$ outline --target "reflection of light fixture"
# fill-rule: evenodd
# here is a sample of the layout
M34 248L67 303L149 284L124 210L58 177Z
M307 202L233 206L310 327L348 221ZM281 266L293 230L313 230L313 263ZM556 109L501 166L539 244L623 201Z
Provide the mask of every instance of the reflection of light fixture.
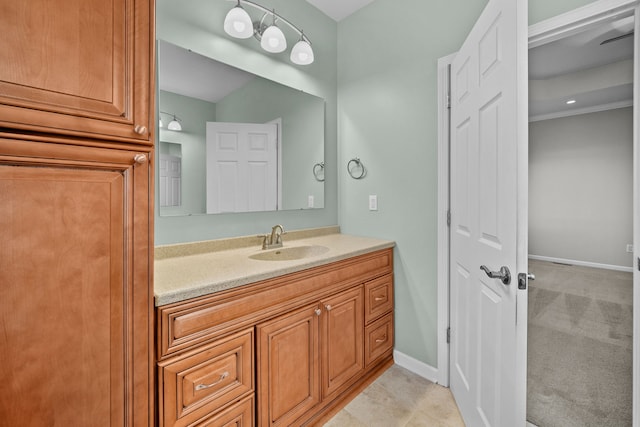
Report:
M281 29L276 24L278 20L286 24L297 33L300 37L299 41L294 45L290 58L293 63L300 65L304 65L311 64L314 60L314 56L310 41L303 31L277 13L249 0L237 0L237 5L227 13L224 23L225 32L231 36L237 38L248 38L252 34L259 40L263 49L272 53L278 53L284 51L287 46L287 41ZM249 5L265 13L260 20L250 24L250 35L247 26L251 19L249 15L242 7L242 5ZM267 26L264 22L270 14L272 18L272 24Z
M182 121L182 120L172 113L169 113L160 111L160 114L165 114L171 116L173 118L169 123L167 127L168 130L177 131L182 131L182 127L179 122ZM160 115L159 123L159 127L163 129L164 125Z

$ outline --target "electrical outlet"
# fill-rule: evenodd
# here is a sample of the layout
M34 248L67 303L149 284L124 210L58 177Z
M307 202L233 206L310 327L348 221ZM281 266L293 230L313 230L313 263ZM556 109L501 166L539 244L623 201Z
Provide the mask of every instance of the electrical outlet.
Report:
M377 195L370 195L369 198L369 210L372 211L376 211L378 210L378 206Z
M308 198L308 208L313 208L314 206L314 197L313 195L309 195Z
M634 249L633 244L627 244L626 248L626 252L629 253L633 253Z

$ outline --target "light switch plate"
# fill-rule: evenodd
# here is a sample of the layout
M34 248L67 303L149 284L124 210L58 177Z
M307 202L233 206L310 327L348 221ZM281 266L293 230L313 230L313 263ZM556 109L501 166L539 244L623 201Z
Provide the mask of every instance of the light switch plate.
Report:
M372 211L376 211L378 210L378 206L377 195L370 195L369 198L369 210Z

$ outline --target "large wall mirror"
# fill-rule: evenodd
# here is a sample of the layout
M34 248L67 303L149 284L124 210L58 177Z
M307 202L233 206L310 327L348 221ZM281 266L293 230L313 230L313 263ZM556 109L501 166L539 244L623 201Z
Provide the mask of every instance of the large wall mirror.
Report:
M158 100L161 125L158 136L157 165L158 174L159 210L161 216L324 208L324 135L325 107L323 99L252 74L162 40L158 40Z

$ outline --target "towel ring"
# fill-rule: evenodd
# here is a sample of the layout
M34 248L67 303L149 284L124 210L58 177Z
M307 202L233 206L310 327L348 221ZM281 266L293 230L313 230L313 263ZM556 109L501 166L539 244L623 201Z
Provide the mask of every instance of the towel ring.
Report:
M360 159L356 157L350 160L347 165L347 170L350 176L355 179L361 179L365 176L366 172L366 170ZM361 169L361 173L358 175L354 174L351 166L352 162L356 164L356 168L358 167Z
M324 175L324 171L325 163L323 162L318 162L320 163L316 163L313 167L313 174L316 180L320 182L324 182L325 180ZM320 179L319 175L321 174L323 175Z

